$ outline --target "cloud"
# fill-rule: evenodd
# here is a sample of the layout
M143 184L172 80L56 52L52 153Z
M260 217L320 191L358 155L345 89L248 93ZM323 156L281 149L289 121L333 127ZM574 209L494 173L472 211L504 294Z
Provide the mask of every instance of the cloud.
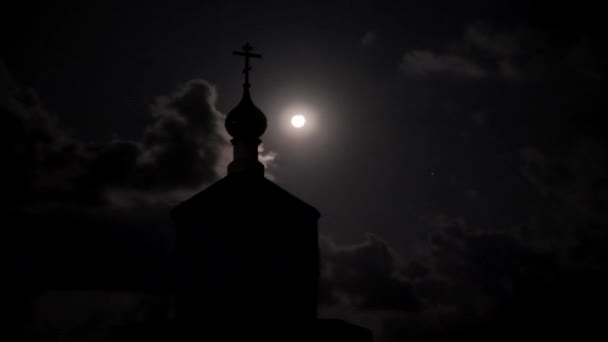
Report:
M480 66L465 58L454 54L439 54L425 50L414 50L405 54L399 67L402 72L408 75L423 76L427 76L435 74L451 74L468 78L478 79L486 77L486 72Z
M117 198L119 194L149 194L151 198L159 198L162 193L170 195L195 191L220 177L230 153L230 147L223 126L223 115L214 107L217 95L213 86L203 80L192 80L182 85L169 95L158 97L151 108L151 121L140 140L115 140L99 143L87 143L71 138L42 107L35 91L30 89L18 90L2 109L3 154L9 156L8 172L17 178L13 180L15 196L21 193L22 200L33 202L109 204L108 200Z
M608 242L608 200L608 178L608 162L605 143L586 139L577 142L561 153L552 153L529 147L522 150L524 162L522 173L538 197L539 214L525 231L527 239L532 240L542 247L550 246L559 250L562 260L581 269L601 271L608 267L608 257L605 247Z
M436 312L442 316L443 325L440 331L454 338L476 336L484 340L496 335L496 331L508 332L507 341L519 336L559 336L564 334L601 331L603 325L593 318L595 310L588 307L603 307L607 301L606 291L602 288L605 281L597 283L602 276L593 268L587 268L575 265L563 259L558 244L551 248L541 248L518 229L474 229L465 225L462 221L447 227L432 236L433 255L429 262L434 272L417 284L416 290L429 305L425 311L427 315ZM541 226L537 226L533 229L552 229L550 221ZM435 335L434 331L425 331L427 335ZM598 260L588 260L590 266ZM598 254L605 256L605 252Z
M463 35L463 42L468 45L481 51L488 52L499 57L512 56L521 53L521 32L495 32L485 25L477 23L467 27Z
M403 273L403 264L394 251L380 238L369 233L363 243L347 246L338 246L325 236L320 239L320 244L322 263L321 277L322 297L326 304L334 304L338 303L351 305L361 310L370 311L384 311L389 310L408 311L416 311L420 309L416 296L411 292L411 287Z
M368 31L361 37L360 42L363 47L369 47L376 41L377 37L377 35L374 30L369 30L371 31Z
M260 161L264 166L267 172L266 176L272 179L274 178L273 174L268 172L276 167L276 161L278 154L272 150L266 151L263 143L258 146L258 157Z
M319 316L324 317L339 318L372 329L375 335L375 340L380 340L383 322L392 315L419 314L422 308L418 296L414 291L411 281L425 272L423 268L409 267L385 241L376 235L367 234L364 241L350 245L336 244L330 237L321 236L319 240L320 245L321 263L319 286Z
M152 107L153 123L146 128L142 141L144 150L137 160L137 166L142 168L142 173L153 170L158 173L153 180L161 186L184 186L199 185L204 182L218 177L219 173L216 167L220 154L229 149L223 127L223 116L214 108L217 97L215 88L203 80L192 80L181 86L173 93L167 96L157 98L156 102Z
M413 49L405 52L398 69L407 75L428 76L442 74L471 79L491 79L513 81L532 80L537 81L554 80L601 80L606 69L606 59L602 57L605 53L600 42L584 35L572 39L523 26L504 29L495 29L483 23L478 22L468 26L460 36L433 49Z
M521 279L523 266L528 267L524 272L530 272L540 277L544 266L529 248L521 244L516 236L500 233L486 232L468 227L463 219L450 219L441 215L435 222L439 227L430 237L427 247L430 252L427 256L406 261L401 258L387 242L375 235L368 234L363 242L350 245L338 245L327 237L320 238L321 254L320 311L323 316L338 317L373 329L376 340L389 341L399 341L406 337L422 339L451 337L460 338L463 333L484 335L484 327L489 326L524 283Z
M603 326L586 307L592 303L594 308L601 308L608 300L601 277L604 269L606 234L599 233L605 225L597 226L589 225L593 220L572 222L579 237L566 239L572 244L563 246L548 237L560 234L553 220L544 218L540 220L537 213L528 223L511 227L473 227L465 219L438 215L425 219L429 226L428 253L418 255L409 260L403 260L386 241L375 235L369 234L364 241L350 245L339 245L326 236L320 239L321 252L320 315L342 318L373 329L377 341L400 341L406 339L443 340L449 337L457 340L474 338L481 340L493 339L499 331L510 339L523 336L553 336L580 331L601 331ZM579 189L578 176L567 176L556 178L550 174L548 178L556 181L557 189L568 187ZM586 148L586 153L577 152L570 165L592 162L599 150ZM591 169L599 177L603 172L589 165L580 167L579 177L595 182L597 177L588 177ZM553 168L548 156L536 157L530 162ZM564 258L563 248L578 256L577 263ZM600 242L593 243L589 233ZM572 192L559 190L558 195ZM548 186L542 177L544 191ZM571 200L570 194L563 200ZM598 215L603 215L598 206Z
M574 270L561 262L557 254L552 251L539 251L533 243L529 243L515 230L501 231L492 227L483 229L471 227L463 219L451 219L441 216L436 221L439 229L429 236L430 257L418 260L425 270L415 278L407 272L409 283L422 306L422 310L414 314L403 311L394 311L383 316L381 327L376 331L385 341L398 341L406 339L431 340L443 340L447 338L458 340L485 340L495 338L498 332L513 337L517 336L542 334L556 336L565 331L575 331L585 324L587 319L576 319L584 305L577 301L571 302L562 293L577 293L587 286L575 281L570 281ZM604 300L605 296L594 287L588 295ZM583 279L594 279L593 273L577 273ZM557 321L572 322L559 328L552 327Z
M544 153L537 149L529 147L522 149L522 157L525 163L522 169L522 173L538 193L545 198L549 197L558 200L567 209L578 217L585 220L608 225L608 217L607 213L608 205L605 199L608 194L608 180L606 176L608 172L608 160L604 144L589 140L583 140L578 142L563 153L556 155Z

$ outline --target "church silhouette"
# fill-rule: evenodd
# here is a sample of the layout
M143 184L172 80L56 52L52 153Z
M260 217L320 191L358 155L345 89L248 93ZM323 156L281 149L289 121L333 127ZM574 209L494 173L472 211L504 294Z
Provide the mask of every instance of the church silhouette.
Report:
M320 212L264 177L264 167L258 159L258 147L261 142L260 138L268 126L264 113L254 105L250 93L249 73L251 69L250 58L262 58L253 52L250 45L246 44L241 51L233 53L245 58L243 93L241 101L226 117L225 126L232 139L234 157L228 168L228 175L172 209L171 215L176 227L178 258L177 302L179 322L178 326L184 340L199 341L372 341L372 336L369 330L338 320L321 320L317 318L317 284L319 276L318 222Z

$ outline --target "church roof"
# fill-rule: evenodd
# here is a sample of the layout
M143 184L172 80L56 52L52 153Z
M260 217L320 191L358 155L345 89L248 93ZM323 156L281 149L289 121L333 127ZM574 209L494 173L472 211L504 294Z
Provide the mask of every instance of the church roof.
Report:
M320 214L318 210L266 178L255 174L242 173L244 174L230 174L175 207L171 214L174 218L191 213L204 219L207 215L212 215L219 212L223 213L227 210L234 210L233 214L238 215L239 209L250 210L265 210L271 215L278 212L283 216L291 216L304 220L319 220Z

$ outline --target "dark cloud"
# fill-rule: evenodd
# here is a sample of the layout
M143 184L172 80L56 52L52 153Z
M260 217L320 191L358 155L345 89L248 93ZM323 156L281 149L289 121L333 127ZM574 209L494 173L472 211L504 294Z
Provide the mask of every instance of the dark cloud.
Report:
M512 56L521 52L521 47L520 34L509 32L496 32L486 25L480 24L474 24L467 27L463 35L463 44L470 48L474 48L480 51L483 51L493 55L501 57L508 56Z
M537 240L540 245L549 244L560 248L562 260L581 269L601 271L608 267L608 256L604 247L608 242L608 203L606 199L608 195L608 163L606 145L597 141L583 140L559 154L539 151L538 149L526 148L521 152L526 162L522 171L539 196L537 219L525 231L527 239ZM551 229L541 229L546 226Z
M574 336L578 335L591 336L602 331L602 324L595 313L607 303L608 295L603 287L606 282L605 274L593 268L581 268L563 260L559 249L543 247L526 239L517 228L502 232L496 229L473 229L460 220L444 221L443 227L431 236L429 243L431 253L429 257L418 261L424 271L415 276L407 272L408 290L413 290L422 306L421 312L413 313L402 311L385 312L379 318L381 322L376 330L381 340L389 341L414 340L440 341L449 338L453 340L511 340L517 338L556 338L563 335Z
M419 311L419 305L403 272L403 266L396 254L383 240L373 234L368 234L364 242L347 247L335 245L329 238L323 237L321 241L322 274L321 285L323 292L321 298L328 304L340 303L353 306L361 310L373 310L384 311L388 310L409 311Z
M583 34L565 39L560 33L549 33L526 27L522 27L495 29L483 23L475 23L467 27L459 37L432 50L424 49L413 49L404 54L399 69L407 75L429 76L440 74L449 74L462 77L476 79L491 77L514 81L525 79L538 81L560 77L569 79L594 80L601 80L606 69L606 63L599 56L605 53L599 41Z
M152 118L140 141L116 140L105 143L86 143L71 138L43 108L34 90L16 90L15 95L3 109L3 136L6 140L2 147L10 159L9 173L21 176L21 186L13 186L23 199L32 202L108 203L110 199L140 194L142 199L146 195L153 199L178 192L192 192L218 178L227 161L229 150L222 123L223 117L215 108L216 95L214 87L202 80L193 80L181 86L171 95L157 98L151 110ZM128 199L122 198L121 203L125 203Z
M223 116L214 108L217 96L214 87L202 80L196 80L186 83L170 96L158 98L152 109L154 122L147 127L143 139L143 146L144 150L137 161L138 166L150 173L152 169L154 173L151 181L167 188L186 186L196 186L217 178L221 172L218 167L222 154L227 152L227 141L223 126Z
M537 151L526 150L523 155L525 163L524 171L542 206L524 223L508 227L475 227L462 219L439 215L426 219L432 227L426 246L418 246L429 251L406 260L400 257L391 245L377 236L369 235L364 242L348 246L338 246L328 238L322 238L321 312L347 319L373 329L380 341L423 340L482 340L487 339L510 340L516 338L539 337L600 333L602 325L595 312L608 303L608 293L604 290L606 253L602 247L606 245L605 212L601 199L605 198L602 182L605 177L603 148L585 143L568 153L550 157ZM374 312L373 318L365 312ZM547 195L556 202L546 200Z
M360 42L363 47L370 47L376 41L377 37L377 35L375 31L374 30L370 30L366 32L365 32L363 36L361 37Z
M409 75L417 75L424 76L443 73L472 78L484 78L487 74L480 66L465 58L454 54L438 54L430 51L422 50L414 50L405 54L399 68L403 72Z
M592 140L582 140L572 146L567 150L556 155L547 154L533 148L522 148L522 153L525 163L522 169L522 173L538 193L542 196L559 200L569 212L573 212L581 219L599 223L608 224L606 196L608 191L608 159L605 145Z

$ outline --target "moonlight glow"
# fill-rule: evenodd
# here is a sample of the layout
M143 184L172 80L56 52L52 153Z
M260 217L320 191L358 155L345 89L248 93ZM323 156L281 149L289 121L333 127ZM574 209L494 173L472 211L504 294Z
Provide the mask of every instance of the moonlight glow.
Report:
M302 115L294 115L291 119L291 124L296 128L300 128L304 126L306 122L306 120L304 116Z

